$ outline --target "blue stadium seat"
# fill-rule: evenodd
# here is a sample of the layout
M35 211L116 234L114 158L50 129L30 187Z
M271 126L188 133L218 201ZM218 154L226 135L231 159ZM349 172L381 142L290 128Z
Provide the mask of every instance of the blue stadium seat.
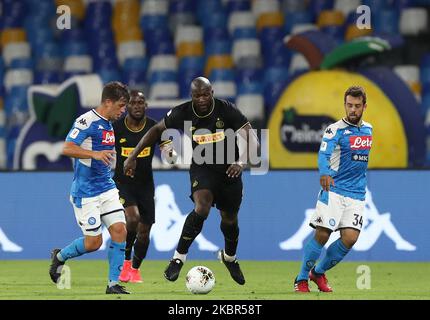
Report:
M205 58L201 57L188 56L181 59L179 63L179 73L183 72L187 70L197 70L201 72L202 73L204 69L204 59Z
M232 46L231 42L228 40L212 40L214 41L207 42L206 45L205 49L205 53L207 56L216 55L220 55L231 54Z
M172 14L180 13L193 12L195 11L195 1L191 0L170 0L169 3L169 13Z
M229 40L230 36L228 31L224 26L222 27L217 27L205 28L204 31L204 40L205 44L209 44L207 43L213 41L219 40L217 41L225 40Z
M282 43L285 35L285 31L282 28L274 27L263 28L260 32L259 37L263 51L266 49L264 48L270 48L273 44L278 43Z
M62 82L62 75L60 72L56 71L36 71L35 74L34 84L58 84Z
M285 17L284 30L286 34L290 34L294 26L298 24L305 24L312 23L313 19L312 14L308 11L301 11L297 12L286 12Z
M235 75L234 70L230 69L212 69L209 76L209 80L213 82L216 81L234 81L235 79Z
M365 5L370 7L372 14L374 14L384 9L389 9L391 6L391 0L362 0L362 5Z
M236 83L238 84L246 82L261 82L263 78L263 74L262 69L254 68L237 68L235 74L236 72Z
M32 59L30 58L15 58L17 59L13 59L10 63L9 68L14 69L33 69L34 67L34 63Z
M227 24L227 17L225 13L221 11L222 12L216 12L216 11L211 14L205 17L201 24L204 28L224 28Z
M231 12L238 11L250 11L251 9L250 1L248 0L236 0L232 1L228 1L227 4L226 8L228 13L230 14Z
M260 94L262 95L264 91L263 88L263 84L260 82L244 82L238 84L238 95L251 94Z
M326 26L319 29L324 33L329 35L332 36L335 41L336 41L337 45L341 44L344 40L345 28L345 26L337 26L334 25L330 26Z
M196 12L197 16L199 22L203 24L206 19L210 16L215 13L224 12L224 8L222 4L221 0L207 0L203 1L198 1L197 4Z
M334 6L334 0L311 0L311 1L309 4L309 10L312 15L314 20L318 17L321 11L326 10L332 10Z
M147 46L147 52L149 56L158 55L168 55L175 54L175 49L172 41L160 41L162 42L157 42L150 46Z
M292 52L281 42L276 42L270 47L263 47L263 59L265 67L288 67L290 64L292 56Z
M96 59L93 58L93 71L98 72L99 70L106 69L115 69L119 68L118 60L117 59L115 55L115 57L111 56L109 57L107 56L103 58L100 57Z
M149 81L148 81L151 86L157 83L170 82L176 82L177 80L177 72L168 70L155 70L150 74Z
M266 69L265 69L264 73L263 80L264 87L266 87L273 83L284 82L288 79L288 68L284 67L285 68L271 67Z
M33 48L34 49L34 53L37 58L46 57L52 58L53 57L60 57L62 56L61 51L59 45L55 42L51 42L40 43L37 47Z
M121 79L121 73L116 69L100 69L98 72L99 75L102 80L103 84L105 84L112 81L120 81Z
M379 33L394 34L399 34L399 18L400 18L399 14L396 10L392 9L383 9L378 11L374 14L374 18L372 22L372 28L374 28L374 31Z
M255 27L239 27L235 29L233 33L233 38L234 40L247 39L252 39L257 38L257 32Z
M86 10L86 18L89 19L93 19L99 17L106 17L110 18L112 15L112 8L111 1L106 0L106 1L99 0L97 1L93 1L88 3Z
M152 30L149 32L151 32L155 29L165 28L168 24L168 17L165 15L144 15L140 17L140 26L142 30L144 30L146 36L149 33L148 30Z
M7 116L11 116L14 112L22 111L20 112L26 112L28 111L27 100L27 94L28 86L13 86L10 90L10 91L6 96L4 107L5 112Z
M66 42L63 42L62 48L63 52L63 56L66 57L74 55L85 55L89 54L89 51L88 46L86 41L70 41Z

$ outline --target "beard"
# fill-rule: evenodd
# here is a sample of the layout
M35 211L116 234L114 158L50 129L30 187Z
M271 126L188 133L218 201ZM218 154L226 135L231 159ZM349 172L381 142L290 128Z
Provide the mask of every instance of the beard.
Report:
M362 117L360 116L361 117L356 116L353 118L352 118L349 116L347 116L347 118L348 122L349 122L356 125L359 123Z

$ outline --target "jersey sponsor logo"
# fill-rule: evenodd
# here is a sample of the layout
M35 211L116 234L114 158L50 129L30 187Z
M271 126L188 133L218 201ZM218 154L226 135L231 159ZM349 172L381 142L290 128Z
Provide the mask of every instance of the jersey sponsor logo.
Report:
M348 139L350 140L350 145L351 149L356 150L369 150L371 149L372 141L372 137L370 136L352 136Z
M70 138L74 139L79 135L80 131L79 129L75 128L74 128L70 134L70 136L69 134Z
M115 145L115 139L114 132L112 131L103 130L102 134L103 139L102 140L102 145Z
M221 141L225 139L225 135L223 130L219 132L214 133L210 134L198 135L193 135L193 141L194 141L199 144L203 144L214 143Z
M121 155L124 157L128 157L130 154L134 149L135 148L129 147L122 147L121 150ZM139 153L138 158L146 157L150 155L151 151L151 147L146 147L146 148L142 150L140 154Z
M353 161L369 162L368 161L368 155L360 154L352 154L352 156L351 157Z

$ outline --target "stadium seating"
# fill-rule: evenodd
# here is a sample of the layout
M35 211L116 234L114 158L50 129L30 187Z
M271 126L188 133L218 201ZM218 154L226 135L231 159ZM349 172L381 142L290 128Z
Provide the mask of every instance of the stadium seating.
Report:
M384 38L394 47L400 47L407 39L428 34L428 1L407 0L215 0L74 0L6 0L2 8L1 31L0 105L4 105L5 124L9 118L25 120L25 116L13 116L14 112L29 112L22 105L27 103L27 97L12 97L12 93L24 96L24 89L33 84L58 84L76 74L98 73L104 83L114 80L122 80L131 87L143 90L152 99L188 99L191 79L201 75L211 78L216 96L231 99L253 121L263 126L285 85L295 77L309 69L309 64L302 55L286 47L284 40L286 36L298 34L308 30L318 30L332 39L330 43L340 44L363 36L376 35ZM428 50L419 63L412 64L405 53L397 59L393 69L409 86L427 111L429 101L430 61ZM56 8L60 5L69 5L72 15L72 29L58 30L55 24ZM359 29L356 24L357 16L356 10L359 5L368 5L372 11L372 29ZM0 122L0 146L12 150L16 125L8 129ZM0 158L0 168L5 161Z

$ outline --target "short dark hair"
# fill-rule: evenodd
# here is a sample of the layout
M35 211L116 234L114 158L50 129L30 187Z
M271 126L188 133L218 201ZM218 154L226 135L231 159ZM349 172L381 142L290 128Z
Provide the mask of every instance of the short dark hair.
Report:
M364 88L360 86L350 86L346 91L344 95L344 105L346 102L346 97L349 95L355 97L362 97L362 101L364 106L366 103L366 94Z
M103 89L102 94L102 102L103 102L107 99L109 99L115 102L123 98L128 102L130 100L130 96L126 85L118 81L114 81L106 84Z

